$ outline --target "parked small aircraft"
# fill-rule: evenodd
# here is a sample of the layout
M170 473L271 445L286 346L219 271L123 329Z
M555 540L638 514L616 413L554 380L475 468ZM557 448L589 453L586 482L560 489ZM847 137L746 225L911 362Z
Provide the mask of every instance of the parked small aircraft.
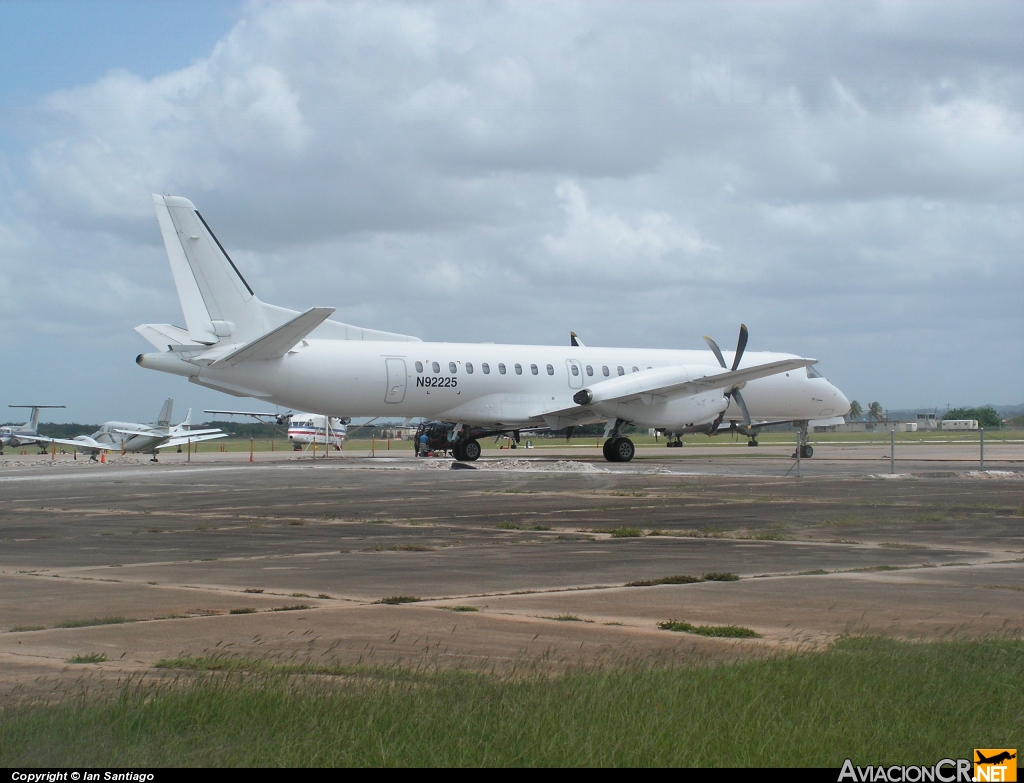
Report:
M180 425L170 425L174 400L170 398L165 401L155 425L116 421L105 422L92 436L78 436L72 439L44 438L46 442L72 447L81 452L90 454L93 459L101 452L147 453L152 454L152 461L157 461L157 451L228 436L219 429L191 430L191 408Z
M49 442L46 438L38 435L38 422L41 409L54 408L66 408L62 405L8 405L12 408L31 408L29 420L20 426L10 426L0 427L0 456L2 456L5 448L17 448L24 445L31 445L40 447L41 453L45 453L45 443Z
M629 462L635 446L621 431L628 424L674 432L717 431L726 423L751 429L756 422L797 421L801 450L809 421L846 414L850 404L840 390L808 368L817 361L790 354L745 351L748 331L741 327L739 344L729 359L709 340L710 351L609 348L543 346L421 342L417 337L360 328L329 320L335 308L315 307L301 313L261 302L192 203L183 197L152 196L187 328L164 324L144 324L136 329L160 351L137 356L139 366L187 377L190 382L241 397L253 397L283 406L363 417L420 417L446 422L455 459L472 461L480 456L479 438L508 433L518 440L519 430L546 426L556 430L605 421L605 459Z
M309 444L324 445L330 443L335 450L340 450L347 434L348 419L307 413L289 412L285 414L219 410L203 410L209 414L250 416L263 423L273 422L280 426L287 425L286 438L292 443L295 450L300 450Z

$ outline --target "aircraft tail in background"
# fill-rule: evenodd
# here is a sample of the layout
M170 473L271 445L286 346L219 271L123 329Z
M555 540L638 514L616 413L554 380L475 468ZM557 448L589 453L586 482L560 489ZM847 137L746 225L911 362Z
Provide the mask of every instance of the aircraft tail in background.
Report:
M156 423L158 427L170 427L173 408L173 398L168 398L165 402L162 407Z

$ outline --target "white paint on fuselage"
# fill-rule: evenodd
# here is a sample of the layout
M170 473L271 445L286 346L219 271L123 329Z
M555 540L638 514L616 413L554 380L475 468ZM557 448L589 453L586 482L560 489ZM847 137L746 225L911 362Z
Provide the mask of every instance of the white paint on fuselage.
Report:
M717 372L721 368L709 351L413 342L352 341L308 339L279 360L247 362L224 368L201 368L181 362L176 371L212 385L249 391L271 402L289 407L347 416L425 417L489 427L538 424L537 414L560 407L571 408L573 393L624 372L671 366L704 367ZM824 378L810 378L803 369L751 381L743 389L743 396L753 420L814 419L847 413L850 405L843 394ZM792 353L746 352L740 366L745 367L793 357ZM398 363L391 362L390 391L387 359L404 361L404 393ZM426 387L417 385L417 379L434 378L447 385ZM729 406L725 420L742 419L734 403ZM570 371L572 362L582 369L581 375L573 376ZM424 372L417 372L416 361L422 362ZM491 372L482 371L486 362ZM432 371L436 361L440 372Z

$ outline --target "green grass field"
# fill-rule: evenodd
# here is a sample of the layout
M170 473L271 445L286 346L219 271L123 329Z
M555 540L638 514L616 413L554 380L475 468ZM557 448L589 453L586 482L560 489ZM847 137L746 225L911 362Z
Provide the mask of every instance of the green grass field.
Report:
M668 669L626 663L619 668L578 669L554 676L525 670L503 677L479 673L284 665L240 659L185 659L165 664L186 669L179 680L165 685L129 684L116 696L68 696L58 703L9 707L0 714L0 764L7 766L175 766L179 765L596 766L839 766L848 756L858 764L932 764L944 757L966 757L974 747L1021 747L1024 743L1024 645L1019 640L957 641L915 644L881 639L846 639L826 651L735 663Z

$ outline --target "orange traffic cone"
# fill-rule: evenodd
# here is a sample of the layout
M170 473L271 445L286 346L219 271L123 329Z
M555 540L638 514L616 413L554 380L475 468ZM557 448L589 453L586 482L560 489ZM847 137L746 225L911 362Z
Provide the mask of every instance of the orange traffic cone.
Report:
M100 462L104 464L106 463L106 459L105 452L101 452Z

